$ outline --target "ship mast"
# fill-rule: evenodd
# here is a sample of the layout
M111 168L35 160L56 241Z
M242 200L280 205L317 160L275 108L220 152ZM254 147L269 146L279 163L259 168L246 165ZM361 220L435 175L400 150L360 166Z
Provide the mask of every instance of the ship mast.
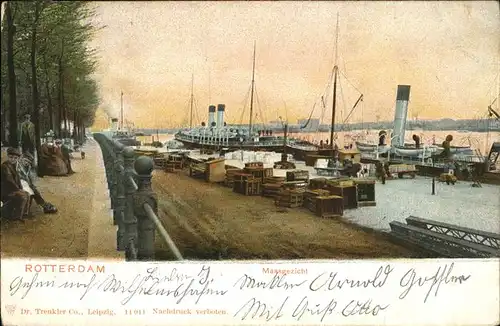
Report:
M194 97L193 92L194 78L194 74L192 74L191 90L190 107L190 128L192 128L193 118L193 107Z
M256 43L254 40L253 64L252 75L251 95L250 104L250 110L249 129L249 136L251 139L253 132L252 118L253 114L253 105L254 91L254 87L255 79L254 81L255 73L255 59L256 47Z
M121 110L120 112L121 114L120 129L123 130L123 125L124 121L123 114L123 91L121 91L121 95L120 106Z
M335 38L335 61L333 69L334 77L333 75L334 80L333 89L332 113L331 124L330 143L330 147L331 145L333 150L334 146L333 148L334 135L335 125L336 103L337 82L338 68L337 64L338 56L338 44L339 22L339 15L337 12L336 40Z

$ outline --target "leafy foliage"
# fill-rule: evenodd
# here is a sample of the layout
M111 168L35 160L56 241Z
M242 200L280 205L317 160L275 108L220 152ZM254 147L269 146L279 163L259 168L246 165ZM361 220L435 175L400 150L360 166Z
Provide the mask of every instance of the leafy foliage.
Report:
M98 28L91 23L95 13L92 3L81 1L57 1L38 0L22 2L8 2L11 14L11 27L6 19L2 19L1 73L2 130L11 129L8 125L19 123L19 118L27 113L39 119L32 119L37 127L39 136L52 128L59 136L63 136L69 132L69 120L76 127L74 132L79 133L77 137L81 138L85 127L92 125L96 111L100 103L97 83L91 78L97 66L96 50L89 48L89 42ZM13 62L15 77L9 76L8 61L8 31L14 34L12 48ZM9 90L14 80L15 84L15 108L10 103ZM16 112L17 121L3 118L9 116L12 109ZM5 135L2 131L2 140Z

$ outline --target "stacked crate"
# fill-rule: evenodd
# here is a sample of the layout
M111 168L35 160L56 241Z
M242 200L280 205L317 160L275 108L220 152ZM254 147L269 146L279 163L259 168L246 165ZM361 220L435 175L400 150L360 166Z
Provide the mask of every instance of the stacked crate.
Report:
M293 208L295 207L299 207L303 206L303 203L304 191L302 190L282 189L275 198L275 202L276 206Z
M284 181L282 187L283 189L288 190L298 191L305 192L307 189L307 182L303 181Z
M245 167L244 169L244 173L250 174L254 176L255 179L260 179L261 181L262 182L264 178L264 168L260 167Z
M318 189L322 189L326 186L327 182L327 179L325 178L314 178L309 181L309 188L313 190Z
M296 170L292 171L287 171L286 174L286 180L289 181L303 181L308 182L309 178L309 172L306 170Z
M343 212L344 208L343 204L344 202L342 197L333 195L328 196L321 196L315 197L310 203L308 208L318 216L324 218L340 217L343 216Z
M236 173L240 173L244 170L237 168L226 168L226 174L225 178L224 185L228 187L233 188L234 182L234 176Z
M261 168L262 170L263 166L263 162L247 162L249 163L245 163L245 168Z
M271 177L269 178L265 178L262 187L262 196L269 197L273 197L277 196L281 189L286 178L282 177Z
M264 168L263 182L264 184L265 179L268 178L272 178L273 176L273 168Z
M354 179L354 183L356 184L358 193L358 206L362 207L367 206L376 206L375 191L375 185L376 181L373 179Z
M239 172L234 174L233 181L233 191L245 195L261 195L261 188L262 180L256 178L251 174L243 173Z
M328 186L328 189L332 195L334 195L342 197L344 202L343 206L345 209L358 208L358 197L356 184L355 186L352 181L349 182L343 182L336 186Z
M164 154L163 154L158 153L153 155L154 168L162 169L166 169L166 165L168 162L168 161Z
M166 159L165 165L164 163L164 168L166 172L174 172L180 170L182 170L183 166L183 160L182 156L178 155L171 155Z
M327 196L329 195L329 191L321 189L316 189L312 190L306 190L304 193L303 206L307 208L314 206L315 208L316 202L316 197L323 196ZM315 210L315 209L316 208L312 209Z

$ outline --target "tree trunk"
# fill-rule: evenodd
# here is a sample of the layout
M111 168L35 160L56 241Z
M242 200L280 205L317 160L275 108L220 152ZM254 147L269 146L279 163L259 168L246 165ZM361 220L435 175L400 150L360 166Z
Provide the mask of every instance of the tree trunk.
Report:
M64 77L63 75L62 82L62 86L61 84L62 90L62 101L63 105L62 108L63 116L64 128L64 132L62 136L62 138L66 138L67 137L68 127L68 122L67 107L65 99L64 84Z
M50 85L49 74L45 56L43 57L44 61L44 68L46 77L45 81L45 85L47 100L47 107L49 118L49 130L55 130L54 123L54 116L52 102L50 89Z
M37 156L40 151L41 144L40 125L40 101L38 92L37 73L36 57L37 41L37 26L39 18L40 8L40 3L36 1L35 6L35 10L33 23L32 28L31 49L31 53L30 55L32 76L31 80L33 108L33 117L35 128L35 145Z
M64 119L64 99L63 76L63 68L62 61L64 53L64 43L62 39L61 41L61 51L58 62L59 64L59 80L58 84L59 88L58 97L59 104L58 111L58 121L56 121L56 129L57 129L56 133L58 138L62 138L62 131L61 133L63 119Z
M76 110L74 110L73 113L73 120L72 137L75 143L76 141L77 143L77 119L78 119Z
M5 13L7 25L7 62L8 74L9 96L9 145L12 147L19 147L18 134L17 100L16 97L16 77L14 67L14 57L13 48L15 29L11 8L12 4L9 0L5 5Z

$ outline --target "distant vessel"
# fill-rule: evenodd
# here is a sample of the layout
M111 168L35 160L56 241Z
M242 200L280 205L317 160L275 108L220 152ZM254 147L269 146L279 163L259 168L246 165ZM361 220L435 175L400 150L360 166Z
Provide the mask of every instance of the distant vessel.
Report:
M314 155L318 154L328 156L333 156L337 149L335 142L335 130L337 102L337 84L339 81L339 68L337 64L337 52L339 28L339 17L337 13L336 39L335 40L335 61L332 74L333 76L333 86L332 113L330 125L330 136L329 143L324 145L321 140L320 146L306 141L294 141L287 144L287 151L291 152L296 159L301 160L305 160L306 157L310 155ZM354 110L363 99L363 94L360 94L357 100L351 109L349 114L341 124L345 125ZM323 108L326 107L323 96L321 100ZM302 130L307 126L307 122L306 125L301 127ZM310 116L308 123L311 118Z
M202 148L216 150L223 148L230 151L239 149L257 151L283 151L285 144L285 138L281 136L275 136L271 130L254 130L253 119L254 92L255 76L255 45L254 43L252 78L250 102L250 115L248 128L227 125L224 120L224 116L226 107L225 104L209 105L208 116L208 124L203 123L198 127L192 127L192 104L191 111L190 128L181 130L175 134L174 139L184 144L185 148ZM287 143L298 141L294 139L288 139Z
M111 127L102 131L103 133L108 135L110 138L114 139L127 146L139 146L141 143L136 138L135 134L131 131L125 128L119 130L118 123L118 118L111 118Z

